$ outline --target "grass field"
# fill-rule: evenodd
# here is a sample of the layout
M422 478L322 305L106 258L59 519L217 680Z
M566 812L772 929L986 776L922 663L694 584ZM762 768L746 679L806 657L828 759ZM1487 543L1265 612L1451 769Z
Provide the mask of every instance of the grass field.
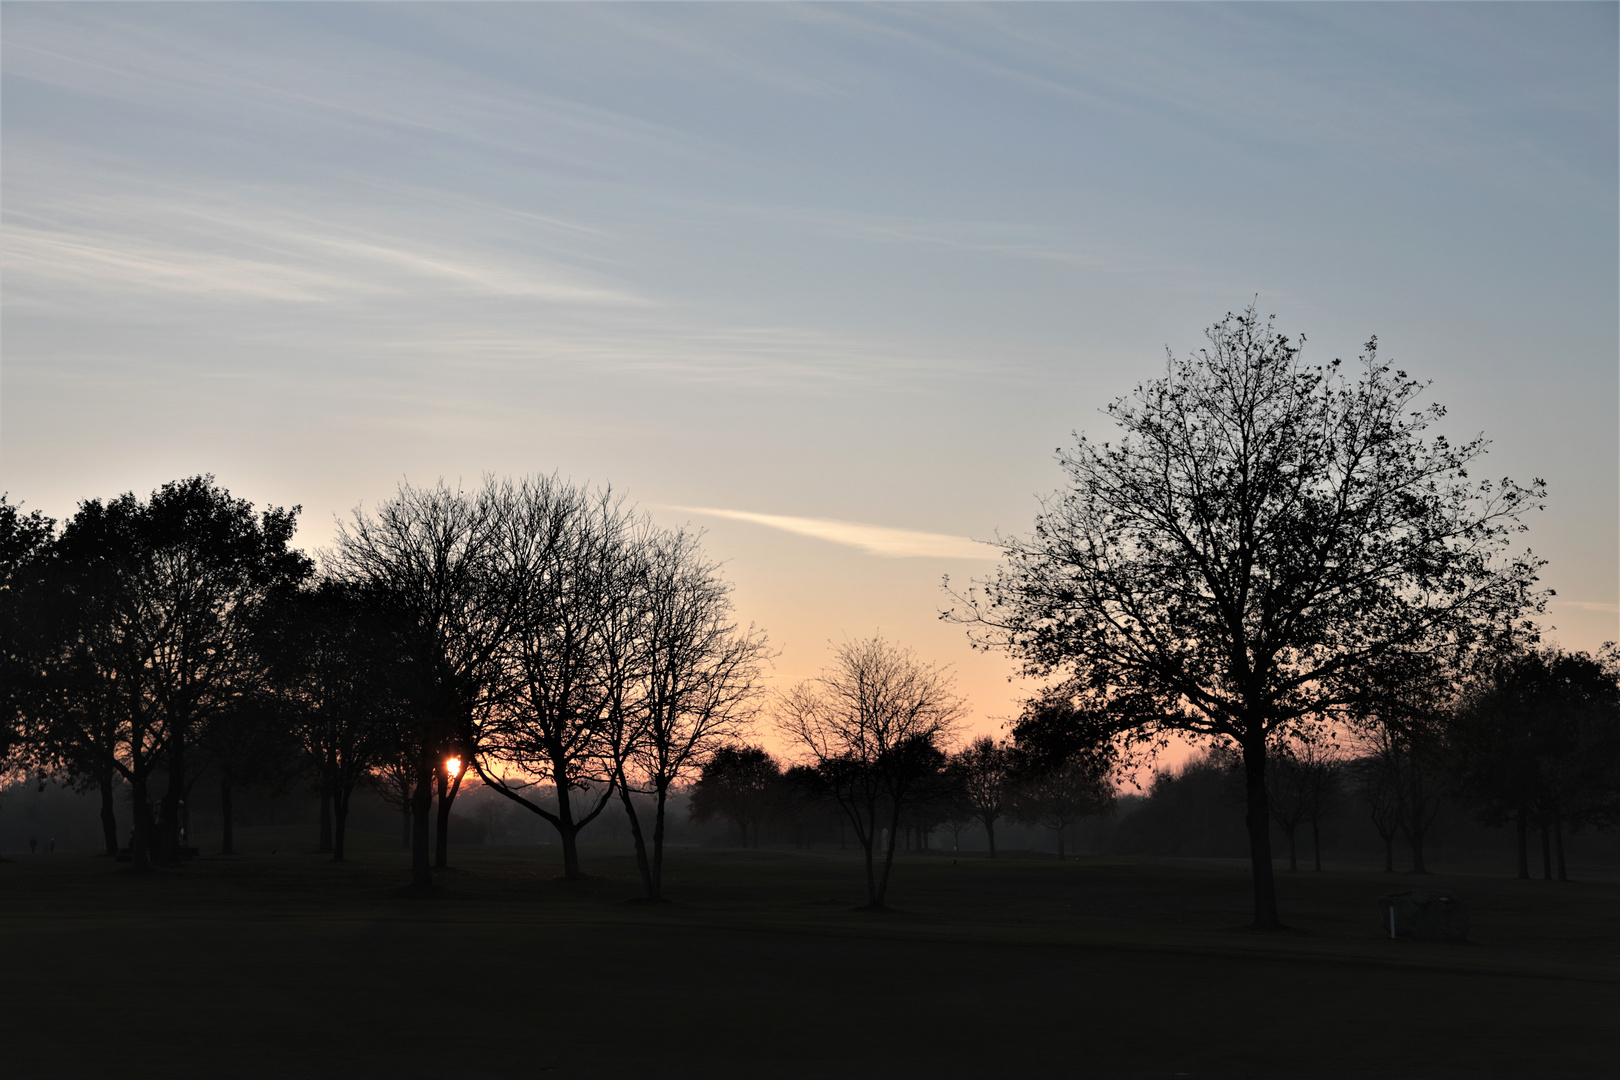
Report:
M431 1077L448 1074L721 1077L1025 1077L1442 1077L1620 1076L1620 880L1546 883L1438 874L1422 880L1361 870L1279 876L1287 933L1247 931L1247 867L1229 863L910 856L897 863L889 913L862 913L860 866L851 853L690 849L673 852L666 905L636 904L633 865L618 851L585 850L586 882L558 881L552 854L500 849L461 850L433 896L408 896L397 840L361 838L354 861L336 866L284 837L246 836L244 847L277 853L206 859L137 878L102 857L15 857L0 866L0 943L5 961L0 1058L4 1075ZM1454 889L1471 907L1475 939L1466 945L1387 940L1381 932L1375 898L1413 885Z

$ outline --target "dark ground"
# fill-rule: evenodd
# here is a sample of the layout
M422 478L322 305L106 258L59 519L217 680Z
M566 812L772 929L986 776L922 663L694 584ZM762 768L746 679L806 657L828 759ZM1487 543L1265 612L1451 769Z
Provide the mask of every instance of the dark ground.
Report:
M719 1077L1179 1077L1612 1077L1620 1072L1620 878L1559 884L1441 873L1422 879L1357 870L1278 875L1287 933L1248 932L1248 870L1242 863L909 856L897 864L889 914L862 913L860 866L849 853L686 849L673 853L666 906L636 904L632 862L617 852L586 850L587 882L555 880L555 849L463 849L432 897L402 894L403 859L388 838L364 838L347 866L299 851L288 834L277 854L208 859L139 877L99 856L14 856L0 867L0 1071L6 1076L428 1077L450 1074ZM1374 901L1383 892L1414 887L1454 889L1471 908L1475 935L1468 945L1387 940ZM268 848L277 838L251 835L246 846Z

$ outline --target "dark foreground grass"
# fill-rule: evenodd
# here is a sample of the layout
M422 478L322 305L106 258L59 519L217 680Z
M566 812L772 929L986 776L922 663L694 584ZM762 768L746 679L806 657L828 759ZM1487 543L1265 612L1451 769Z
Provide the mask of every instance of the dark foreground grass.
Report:
M5 1076L100 1075L187 1077L529 1075L724 1077L1076 1076L1081 1077L1614 1077L1620 1041L1620 884L1521 882L1480 877L1395 878L1370 872L1282 875L1280 897L1292 930L1272 935L1246 931L1248 872L1241 864L911 857L896 866L891 913L861 913L860 865L846 853L681 850L672 857L669 905L635 904L633 866L617 853L586 851L587 882L557 881L553 862L532 852L462 851L431 897L403 892L403 859L380 843L341 867L307 852L207 860L139 877L104 859L61 855L0 863L1 1071ZM1464 946L1390 941L1382 936L1374 903L1380 893L1417 884L1455 889L1471 904L1476 940Z

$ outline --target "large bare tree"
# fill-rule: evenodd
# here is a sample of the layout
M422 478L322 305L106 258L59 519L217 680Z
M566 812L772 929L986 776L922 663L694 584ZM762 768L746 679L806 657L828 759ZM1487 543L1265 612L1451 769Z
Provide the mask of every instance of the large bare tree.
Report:
M1211 327L1208 348L1168 361L1168 372L1107 407L1121 434L1116 442L1084 438L1059 457L1069 485L1044 503L1032 535L1003 540L1004 566L994 578L960 596L954 616L972 625L980 645L1008 650L1036 677L1060 676L1086 715L1106 718L1104 734L1141 748L1182 732L1231 745L1244 760L1256 927L1278 927L1266 786L1267 746L1281 735L1341 721L1358 696L1403 654L1428 655L1459 650L1539 606L1536 558L1506 552L1543 486L1475 480L1470 474L1487 447L1482 437L1455 444L1432 431L1445 410L1419 401L1426 386L1379 358L1372 340L1352 375L1337 361L1313 368L1301 356L1302 343L1280 334L1251 307Z
M760 675L769 655L763 633L735 622L730 585L720 575L718 565L704 557L697 534L679 531L647 533L640 561L643 569L634 619L624 620L632 638L624 643L637 678L632 697L614 705L629 717L615 724L609 746L615 780L630 824L646 898L661 901L667 800L672 789L696 773L717 749L744 736L757 708ZM632 796L635 790L654 798L650 847Z
M397 691L409 718L400 731L414 771L412 799L412 882L419 888L433 883L428 831L437 783L452 758L463 758L474 718L486 710L504 686L500 661L516 632L527 569L502 542L516 501L513 485L487 479L477 491L469 493L440 481L433 488L401 485L396 496L369 513L357 508L350 523L342 525L326 568L337 579L362 589L385 609L399 662Z
M537 477L512 485L512 503L499 542L513 571L514 626L500 653L502 693L479 714L469 748L471 764L487 787L549 822L558 832L566 878L581 877L577 836L606 808L614 790L602 761L604 730L631 674L615 651L623 643L614 636L626 604L633 603L639 570L634 541L638 520L611 491L592 492L552 477ZM548 783L554 795L554 808L548 809L536 795Z
M819 677L801 682L780 696L775 710L779 732L811 759L829 793L847 817L864 852L869 907L880 910L884 905L902 813L918 784L961 719L965 708L948 671L918 660L913 652L875 635L868 639L847 641L835 649L834 662Z

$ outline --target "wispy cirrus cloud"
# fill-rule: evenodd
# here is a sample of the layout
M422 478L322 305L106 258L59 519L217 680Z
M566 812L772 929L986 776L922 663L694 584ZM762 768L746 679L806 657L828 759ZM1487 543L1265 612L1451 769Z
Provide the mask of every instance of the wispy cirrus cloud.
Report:
M1612 613L1620 613L1620 603L1583 601L1553 600L1553 606L1573 607L1582 610Z
M140 175L135 163L86 155L49 160L54 147L34 145L29 160L8 170L3 255L9 285L83 304L87 290L111 304L131 295L170 294L204 301L234 300L342 304L403 299L414 304L423 295L492 296L574 306L646 306L651 300L578 264L588 261L576 253L552 251L559 234L574 240L586 229L532 214L500 214L501 224L474 232L453 199L426 200L405 189L351 193L351 201L329 200L325 206L294 206L296 199L252 184L215 185L213 189L148 177L114 183L114 177ZM388 197L393 215L355 205L352 194ZM529 243L498 242L492 234L524 234Z
M991 544L964 537L837 520L766 514L730 509L676 506L669 508L691 513L747 522L857 548L885 558L938 558L994 560L1000 557L1000 549Z

